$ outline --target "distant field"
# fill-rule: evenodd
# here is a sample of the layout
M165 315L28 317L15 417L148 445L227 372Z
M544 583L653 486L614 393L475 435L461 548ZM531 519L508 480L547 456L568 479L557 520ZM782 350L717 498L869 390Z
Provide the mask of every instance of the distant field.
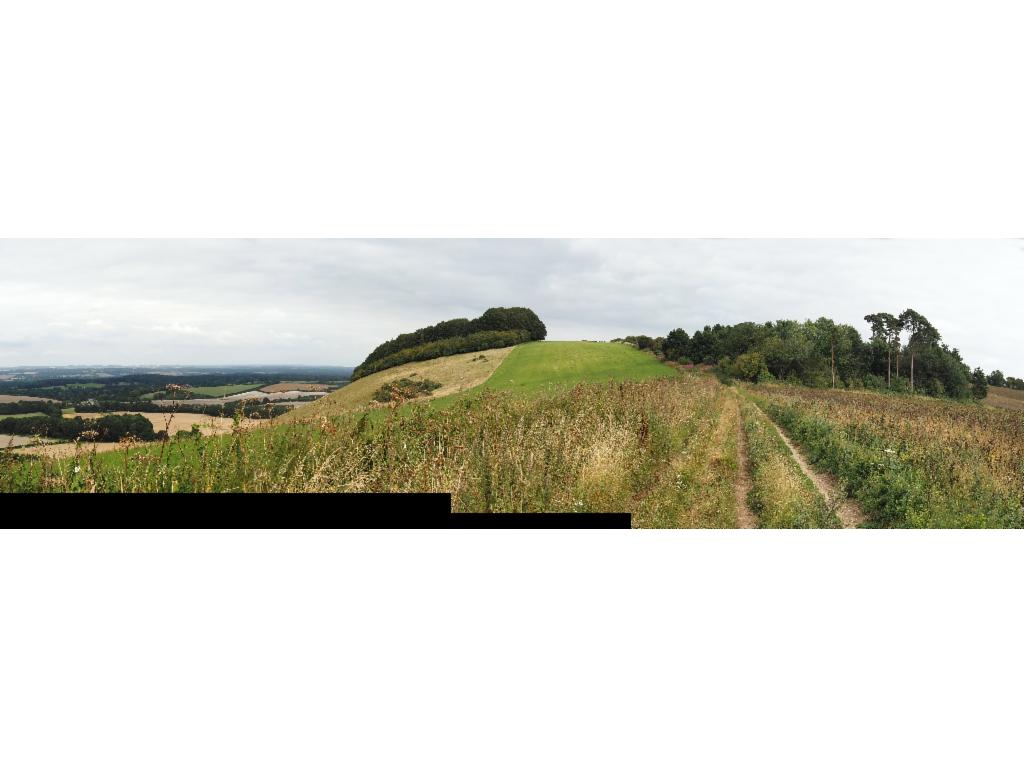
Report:
M37 397L18 395L0 395L0 403L31 402L57 402L59 401L49 398Z
M194 395L198 395L202 397L214 398L223 397L259 389L262 385L261 381L252 383L233 385L201 387L191 387L190 390Z
M37 417L42 416L46 416L47 414L40 412L34 412L32 413L16 414L12 414L0 415L0 420L8 418L18 419L25 418Z
M606 343L545 341L529 343L517 346L486 384L489 389L511 389L531 392L547 388L553 385L573 385L578 383L616 381L641 381L679 376L677 371L663 364L651 355L626 345Z
M150 421L157 432L167 430L172 438L179 431L190 431L193 425L198 425L202 434L208 436L226 434L232 431L234 423L232 418L186 413L140 413ZM77 415L85 419L97 419L110 414L104 413L65 414L65 418L73 418ZM249 428L265 424L265 420L255 420L245 419L240 422L242 427ZM115 412L121 414L135 413L130 411Z
M247 389L242 392L215 398L193 398L187 401L159 400L150 400L155 405L161 407L171 407L177 404L187 403L188 405L209 406L217 406L245 400L254 400L261 401L265 399L275 403L285 404L300 397L317 396L325 396L325 393L292 391L269 393L258 390Z
M260 391L267 393L277 393L293 391L310 392L319 392L326 391L330 388L325 384L313 382L282 382L275 384L262 387Z
M86 454L95 452L100 453L115 451L122 447L119 443L87 443L63 442L19 448L13 452L17 455L41 456L52 459L62 459L74 457L77 453Z
M988 396L984 402L988 405L1011 410L1017 410L1024 411L1024 391L998 387L989 387L989 392Z
M29 446L41 442L49 442L51 441L30 436L0 434L0 450L8 448L18 448L24 446Z

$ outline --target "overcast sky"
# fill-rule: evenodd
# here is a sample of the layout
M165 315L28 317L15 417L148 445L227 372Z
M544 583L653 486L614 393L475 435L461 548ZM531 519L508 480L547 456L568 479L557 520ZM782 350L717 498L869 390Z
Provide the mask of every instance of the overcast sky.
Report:
M707 324L830 317L869 333L863 315L912 307L926 315L970 364L1024 376L1024 290L1024 246L1021 241L773 240L172 240L0 240L0 366L86 364L358 364L377 343L407 331L453 317L475 317L490 306L530 306L544 319L552 339L607 339L630 334L663 335L676 326L691 332Z

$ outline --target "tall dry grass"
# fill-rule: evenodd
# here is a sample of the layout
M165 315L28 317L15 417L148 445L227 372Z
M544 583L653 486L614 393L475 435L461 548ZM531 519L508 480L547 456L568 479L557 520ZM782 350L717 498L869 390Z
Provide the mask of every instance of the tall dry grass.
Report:
M592 384L526 397L487 391L440 411L417 406L391 409L384 415L339 416L254 430L238 427L229 435L210 438L179 438L150 448L127 447L118 453L98 455L83 447L75 457L63 460L20 460L8 454L0 458L0 490L152 492L347 492L352 491L449 492L458 511L633 511L651 525L677 525L691 520L697 485L715 484L720 462L728 463L705 438L714 435L724 396L722 388L708 377L691 376L638 383ZM704 518L703 524L729 525L728 508L721 519Z

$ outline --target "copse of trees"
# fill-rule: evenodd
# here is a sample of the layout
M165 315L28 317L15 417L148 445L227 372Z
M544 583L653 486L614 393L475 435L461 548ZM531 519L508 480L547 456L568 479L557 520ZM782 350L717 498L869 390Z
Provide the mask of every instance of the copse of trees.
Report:
M353 380L390 367L421 360L544 339L547 334L546 326L531 309L520 307L487 309L480 317L473 320L461 318L446 321L399 336L380 345L372 351L352 375Z
M353 380L376 372L408 363L465 353L510 346L531 341L531 335L526 330L510 330L508 331L484 331L460 337L447 338L401 350L384 358L371 362L364 362L353 375Z
M1012 376L1006 376L1001 370L995 370L986 376L983 370L979 368L975 371L975 375L979 374L985 381L988 386L1012 389L1013 390L1024 390L1024 379L1017 378Z
M101 442L117 442L126 436L145 441L152 441L158 437L151 422L146 417L136 414L116 415L112 414L96 419L85 419L78 417L71 419L49 416L18 418L9 418L0 420L0 433L70 440L81 438Z
M40 401L16 401L18 402L0 403L0 417L7 415L13 415L33 413L41 413L51 416L60 417L62 413L61 404L56 402Z
M675 329L663 339L652 339L650 348L672 361L717 365L726 376L752 381L778 380L818 387L853 387L886 388L963 399L977 395L977 386L959 352L942 343L941 334L924 316L909 308L898 316L890 313L876 313L865 318L872 330L871 338L866 342L857 329L825 317L812 321L779 320L775 322L707 326L690 336L684 329ZM638 348L649 337L627 337L626 341L639 339ZM910 378L901 377L905 370Z
M988 384L995 387L1007 387L1007 379L1001 370L996 370L987 376L987 380Z

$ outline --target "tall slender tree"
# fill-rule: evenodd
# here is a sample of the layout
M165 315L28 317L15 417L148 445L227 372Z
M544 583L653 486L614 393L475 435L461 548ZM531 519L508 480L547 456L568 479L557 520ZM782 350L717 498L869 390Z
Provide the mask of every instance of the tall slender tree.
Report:
M941 340L941 336L937 330L924 316L912 309L907 309L900 316L899 320L904 329L910 333L908 344L908 351L911 356L910 388L913 394L915 388L914 375L914 366L916 354L927 347L934 346Z
M905 321L902 316L898 317L891 316L892 320L889 327L890 345L895 348L896 362L896 378L899 379L902 348L902 335L906 328Z
M889 313L877 313L866 316L865 320L871 325L873 339L884 343L887 350L887 387L891 388L892 380L892 354L894 339L898 342L900 321L893 315Z

